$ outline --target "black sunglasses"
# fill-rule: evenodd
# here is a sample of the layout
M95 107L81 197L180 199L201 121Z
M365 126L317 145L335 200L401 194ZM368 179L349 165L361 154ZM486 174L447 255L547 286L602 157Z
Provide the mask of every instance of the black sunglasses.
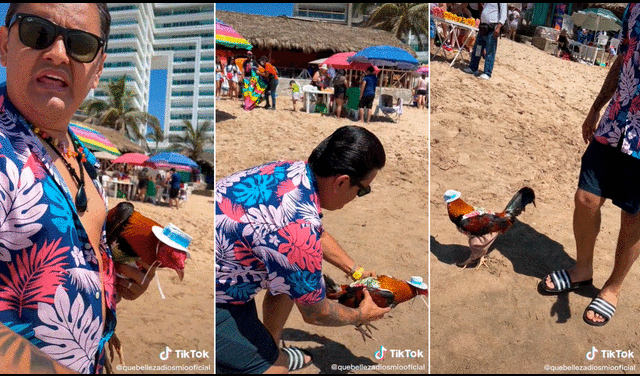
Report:
M371 186L364 187L360 182L356 182L355 184L359 189L357 193L357 196L360 197L364 196L370 193L371 193Z
M8 26L9 30L17 20L19 23L19 38L21 43L31 48L38 50L46 49L53 44L59 35L62 35L67 54L76 61L83 63L89 63L93 61L102 47L105 45L105 40L93 34L77 29L69 29L58 26L47 20L36 16L22 13L17 13L11 19Z

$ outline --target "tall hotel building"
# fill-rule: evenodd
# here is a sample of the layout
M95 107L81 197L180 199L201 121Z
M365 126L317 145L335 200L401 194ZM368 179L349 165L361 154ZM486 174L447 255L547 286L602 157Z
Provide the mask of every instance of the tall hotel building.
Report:
M164 118L160 119L164 124L165 141L159 144L159 149L166 149L179 136L184 134L184 120L189 120L195 127L208 120L214 122L215 59L215 13L213 4L182 3L178 4L154 3L125 4L114 3L108 5L112 20L104 71L101 78L104 84L125 74L128 78L128 89L134 93L134 107L139 110L148 111L150 98L164 98ZM159 85L164 89L151 91L151 70L166 70L166 85ZM96 98L107 99L106 93L98 87L93 93ZM155 147L155 143L150 143L150 147Z

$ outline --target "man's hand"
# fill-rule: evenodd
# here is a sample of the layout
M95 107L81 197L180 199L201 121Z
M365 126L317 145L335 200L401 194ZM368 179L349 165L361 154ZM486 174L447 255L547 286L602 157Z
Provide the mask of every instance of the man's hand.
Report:
M592 108L589 112L586 118L583 123L582 128L582 132L583 138L586 144L589 144L593 139L595 131L597 127L597 123L600 118L600 112L595 110Z
M383 318L384 314L388 313L392 309L388 307L384 308L378 307L372 299L369 292L366 288L363 290L364 294L364 298L359 307L363 322L360 324L363 324Z
M495 27L493 34L496 39L500 36L501 27L502 25L498 23Z
M116 272L124 277L116 276L117 281L116 286L117 296L115 300L119 302L121 298L128 300L134 300L141 296L147 289L152 279L154 278L158 263L155 263L151 266L141 261L137 261L146 271L141 271L134 267L128 265L116 263L115 266Z

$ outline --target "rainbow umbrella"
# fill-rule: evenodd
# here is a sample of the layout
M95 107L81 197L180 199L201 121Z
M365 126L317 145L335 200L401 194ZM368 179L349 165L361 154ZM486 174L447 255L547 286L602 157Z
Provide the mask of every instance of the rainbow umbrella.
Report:
M230 26L216 19L215 28L215 39L216 43L226 47L233 48L238 48L242 49L251 50L253 46L243 37L238 33Z
M70 127L71 131L92 151L105 151L120 157L121 152L116 148L110 140L100 133L86 126L78 124L72 123L71 122Z
M429 75L429 66L427 65L423 65L425 66L422 66L415 71L415 73L420 75L421 74L425 73L425 74Z

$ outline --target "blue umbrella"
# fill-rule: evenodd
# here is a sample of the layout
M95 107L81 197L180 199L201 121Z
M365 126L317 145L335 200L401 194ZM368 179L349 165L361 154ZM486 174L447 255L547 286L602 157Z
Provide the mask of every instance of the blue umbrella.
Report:
M197 168L198 166L194 161L187 157L183 155L177 153L171 152L164 152L157 154L147 160L145 163L165 163L175 165L193 167Z
M419 63L417 59L413 57L410 53L400 48L389 46L375 46L366 48L360 51L353 56L347 59L348 62L357 62L370 63L376 66L389 67L396 67L400 69L412 70L418 67Z

